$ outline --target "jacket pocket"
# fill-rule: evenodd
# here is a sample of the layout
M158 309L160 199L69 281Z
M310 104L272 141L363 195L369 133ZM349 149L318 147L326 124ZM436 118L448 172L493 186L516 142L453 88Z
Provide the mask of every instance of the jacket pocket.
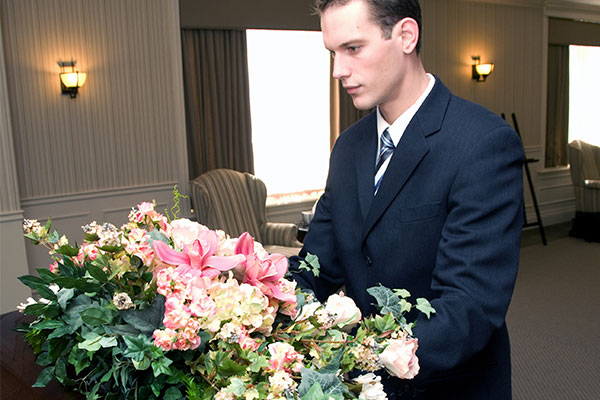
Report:
M399 222L413 222L425 220L434 218L439 215L441 206L441 202L438 201L414 207L408 207L400 208L396 209L396 217Z

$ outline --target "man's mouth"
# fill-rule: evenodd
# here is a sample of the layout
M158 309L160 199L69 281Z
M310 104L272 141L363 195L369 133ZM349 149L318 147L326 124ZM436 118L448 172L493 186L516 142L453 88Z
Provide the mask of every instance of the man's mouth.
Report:
M351 95L356 94L360 86L356 85L355 86L349 85L345 86L344 87L344 88L350 96Z

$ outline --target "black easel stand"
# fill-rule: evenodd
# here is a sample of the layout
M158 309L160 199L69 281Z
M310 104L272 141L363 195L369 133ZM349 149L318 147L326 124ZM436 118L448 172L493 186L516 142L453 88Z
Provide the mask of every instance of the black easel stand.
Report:
M541 217L533 183L530 172L529 168L529 164L532 163L539 162L539 160L534 158L529 158L525 157L523 164L525 170L530 192L533 202L537 220L534 222L528 222L526 213L524 208L523 212L524 222L523 226L526 227L539 226L539 229L542 240L543 245L546 246L547 242L545 233ZM522 140L515 112L511 114L515 130L521 139ZM504 112L501 114L502 118L506 120Z

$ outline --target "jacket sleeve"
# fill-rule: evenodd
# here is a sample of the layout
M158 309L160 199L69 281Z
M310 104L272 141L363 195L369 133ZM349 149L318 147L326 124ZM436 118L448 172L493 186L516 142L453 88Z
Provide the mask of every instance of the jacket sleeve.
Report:
M323 303L328 296L344 285L344 275L338 262L335 245L336 240L331 217L331 187L328 182L332 175L331 169L335 159L335 147L330 162L330 172L324 193L318 201L315 212L301 250L298 256L294 256L289 259L292 278L296 280L301 287L313 290L318 299ZM299 269L299 264L309 253L318 256L320 265L320 273L318 278L311 272Z
M419 315L414 332L419 341L418 354L422 371L415 379L415 383L426 381L453 369L470 360L488 345L493 335L504 327L506 313L511 299L518 268L520 241L523 220L522 191L522 164L524 157L520 138L509 126L502 126L481 134L471 148L466 152L449 194L447 216L443 229L432 277L431 288L436 297L430 302L437 312L429 319Z

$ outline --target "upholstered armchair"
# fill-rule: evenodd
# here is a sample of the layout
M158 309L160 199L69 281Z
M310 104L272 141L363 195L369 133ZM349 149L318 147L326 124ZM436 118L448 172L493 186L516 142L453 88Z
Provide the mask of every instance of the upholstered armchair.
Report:
M573 228L571 234L577 237L581 237L589 241L600 241L600 147L595 146L580 140L576 140L568 144L568 154L571 176L575 192L576 212Z
M192 205L195 211L198 222L212 229L221 229L231 236L236 237L246 231L262 244L267 251L281 253L287 256L297 255L302 245L297 239L298 228L294 223L275 223L266 221L266 198L267 192L265 184L258 178L248 173L244 173L228 169L217 169L206 172L190 182Z

